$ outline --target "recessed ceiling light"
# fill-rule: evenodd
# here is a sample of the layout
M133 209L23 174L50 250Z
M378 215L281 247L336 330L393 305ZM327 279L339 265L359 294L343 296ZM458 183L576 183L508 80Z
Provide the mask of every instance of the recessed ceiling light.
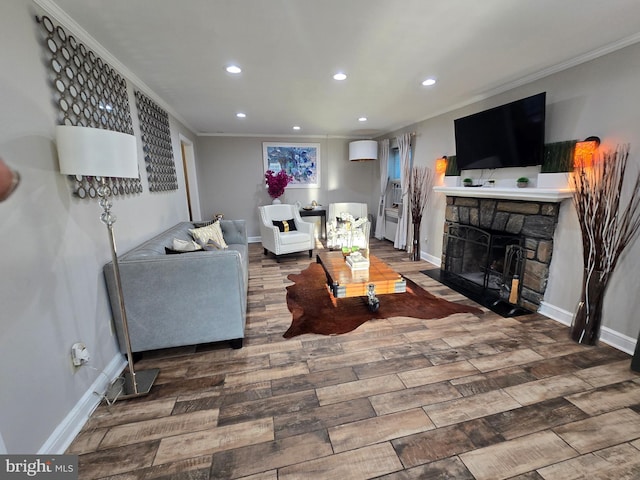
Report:
M301 127L296 125L297 126L293 126L293 130L301 130Z
M431 86L435 84L436 82L437 81L433 78L429 78L425 80L422 83L423 86Z
M358 120L360 122L365 122L367 121L367 117L361 116L363 117L359 117Z
M238 74L242 72L242 70L239 66L235 65L230 65L226 67L226 71L229 73L236 74Z
M339 72L333 75L333 79L336 80L341 81L346 79L347 77L347 75L346 74L342 72Z
M239 118L245 118L246 116L246 114L241 112L239 112L235 115Z

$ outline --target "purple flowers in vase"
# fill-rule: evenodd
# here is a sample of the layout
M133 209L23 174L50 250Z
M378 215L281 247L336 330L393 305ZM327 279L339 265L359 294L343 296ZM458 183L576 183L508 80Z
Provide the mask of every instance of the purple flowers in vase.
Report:
M293 177L289 175L283 170L281 170L277 173L271 170L267 170L265 174L266 183L268 188L268 192L271 197L275 199L280 197L284 192L287 185L292 181Z

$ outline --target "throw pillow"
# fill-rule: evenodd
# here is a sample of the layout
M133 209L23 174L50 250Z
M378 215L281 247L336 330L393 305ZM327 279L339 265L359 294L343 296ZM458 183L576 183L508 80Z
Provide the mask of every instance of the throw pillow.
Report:
M189 229L189 231L195 240L202 246L206 245L209 240L213 240L217 243L224 249L228 248L223 236L219 221L215 221L210 225L201 228Z
M165 247L165 254L169 255L174 254L180 254L198 252L203 250L204 249L200 248L196 250L177 250L167 247Z
M216 250L220 250L224 248L219 244L219 243L212 239L208 239L210 240L202 248L207 251Z
M278 221L272 221L273 225L277 227L278 227L279 231L282 232L286 232L298 230L297 229L293 218L288 220Z
M172 249L174 250L183 252L200 250L203 248L194 241L184 240L173 238Z

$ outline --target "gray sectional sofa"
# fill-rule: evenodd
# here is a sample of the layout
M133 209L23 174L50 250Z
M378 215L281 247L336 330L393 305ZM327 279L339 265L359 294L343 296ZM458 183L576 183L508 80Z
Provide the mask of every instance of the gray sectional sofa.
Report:
M182 222L140 245L118 258L123 294L130 334L132 351L135 352L228 340L233 348L242 348L246 315L248 280L248 245L245 220L221 220L221 227L228 249L190 252L179 254L165 254L165 247L171 248L174 239L193 240L188 230L205 224ZM115 287L113 264L109 263L103 267L121 351L126 354L126 345L123 338L122 323Z

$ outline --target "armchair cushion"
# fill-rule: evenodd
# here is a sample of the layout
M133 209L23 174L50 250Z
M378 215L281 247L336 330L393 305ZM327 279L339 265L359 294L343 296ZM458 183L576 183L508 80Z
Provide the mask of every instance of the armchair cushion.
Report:
M278 227L279 231L282 232L286 232L293 231L297 230L295 222L293 218L292 219L286 220L273 220L272 222L274 226Z

